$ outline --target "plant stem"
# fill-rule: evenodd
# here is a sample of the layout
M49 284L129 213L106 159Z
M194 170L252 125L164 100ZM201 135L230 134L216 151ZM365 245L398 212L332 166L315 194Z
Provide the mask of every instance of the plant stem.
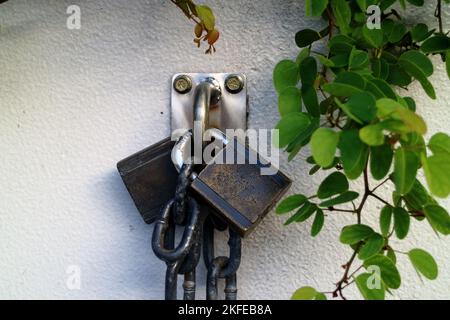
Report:
M359 249L360 245L358 245L358 247L354 250L352 255L348 262L344 265L345 267L345 271L343 277L338 282L336 285L336 289L333 292L333 297L337 297L339 295L343 300L347 300L346 299L343 295L342 291L348 282L348 278L349 271Z
M374 188L371 190L372 193L376 191L377 189L383 185L388 181L389 181L390 177L389 177L384 180Z
M347 300L343 295L342 290L353 282L349 282L349 278L353 276L361 267L357 268L349 277L349 272L352 265L355 259L361 245L361 243L359 243L356 248L353 252L349 260L344 266L345 269L343 277L336 283L336 288L333 292L333 297L340 296L343 300ZM361 201L360 205L356 209L356 210L351 212L356 213L357 217L357 223L361 225L361 213L364 206L371 192L368 179L368 164L367 160L363 171L364 179L364 194Z
M439 27L439 32L442 33L443 33L443 29L442 12L442 0L438 0L437 2L437 6L436 10L435 15L438 19Z
M393 206L391 204L377 195L372 192L370 192L370 196L374 197L375 198L381 202L389 206Z
M324 209L321 210L326 210L332 212L334 211L339 212L354 213L356 212L353 210L342 209L331 207L330 208Z
M364 265L361 265L351 273L348 277L348 278L352 278L363 266Z
M200 21L196 19L196 17L192 14L190 14L186 12L185 11L176 0L170 0L172 3L176 5L179 9L183 11L188 18L188 19L192 20L197 23L200 23Z

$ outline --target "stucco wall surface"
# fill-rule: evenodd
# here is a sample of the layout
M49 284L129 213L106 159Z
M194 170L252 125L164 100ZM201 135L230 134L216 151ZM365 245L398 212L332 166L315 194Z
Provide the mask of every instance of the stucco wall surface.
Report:
M295 32L305 27L320 28L321 21L304 17L303 1L285 0L240 1L236 0L207 1L217 14L217 23L222 32L215 56L206 56L192 44L192 26L170 1L140 0L11 0L0 7L0 298L104 299L159 299L163 297L165 265L152 254L150 243L152 227L143 223L115 168L117 161L169 135L170 131L170 77L177 72L245 72L249 80L250 128L272 128L278 120L277 101L271 78L274 65L283 58L294 58L298 51L293 40ZM309 236L311 222L283 227L284 218L270 214L243 244L243 259L238 275L239 297L247 299L287 299L298 286L309 285L328 292L343 273L340 267L348 258L350 251L338 242L339 229L355 220L340 214L327 216L324 230L315 240ZM394 293L393 299L420 298L437 299L450 298L450 242L444 238L437 238L428 225L414 223L406 241L393 241L400 250L418 247L426 249L436 257L441 271L438 280L421 282L405 256L398 257L404 284ZM428 121L430 135L438 131L449 131L450 83L440 62L432 78L440 98L430 101L418 85L412 86L410 92L417 101L419 111ZM307 193L318 185L325 174L309 177L304 153L289 165L284 154L280 167L295 180L291 192ZM408 20L433 23L434 1L427 1L426 7L412 10ZM66 8L73 3L81 7L81 30L68 30ZM71 290L66 286L73 266L81 271L81 290ZM378 203L370 202L363 218L365 222L374 221L381 207ZM198 281L199 298L204 297L204 275ZM347 291L348 298L360 298L355 289ZM442 201L445 207L450 210L450 201ZM383 189L382 194L389 198L389 190Z

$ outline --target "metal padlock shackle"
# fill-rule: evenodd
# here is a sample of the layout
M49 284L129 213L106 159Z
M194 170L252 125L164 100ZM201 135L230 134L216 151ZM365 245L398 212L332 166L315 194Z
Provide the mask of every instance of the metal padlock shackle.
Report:
M199 134L202 142L202 148L204 144L203 140L204 135L207 130L211 137L221 141L224 145L228 144L228 140L224 134L220 130L213 128L209 128L209 111L210 105L215 104L220 100L221 94L220 84L213 78L207 78L196 87L194 105L194 124L193 122L194 129L186 131L180 138L172 150L171 157L173 163L177 171L180 172L188 157L191 158L191 155L186 155L187 151L187 147L191 144L193 139L195 143L197 136L193 137L194 133ZM200 125L200 130L196 133L195 126L196 124Z
M193 139L193 134L190 129L183 134L173 148L171 154L171 158L174 165L177 171L180 172L183 166L186 162L186 159L190 158L191 155L187 155L187 150L191 151L188 147L191 143ZM207 130L207 132L211 138L221 141L224 146L225 146L230 142L223 132L215 128L211 128Z

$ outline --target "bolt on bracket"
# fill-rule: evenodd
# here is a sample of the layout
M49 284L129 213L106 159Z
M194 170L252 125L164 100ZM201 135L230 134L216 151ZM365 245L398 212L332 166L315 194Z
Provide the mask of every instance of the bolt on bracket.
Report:
M194 112L193 108L194 104L194 94L196 86L209 79L220 86L221 94L220 99L215 103L210 106L209 115L209 127L216 128L224 132L228 129L247 129L248 109L248 101L247 84L246 75L239 73L180 73L174 75L172 79L171 106L171 126L172 132L179 129L185 130L192 129L193 125Z

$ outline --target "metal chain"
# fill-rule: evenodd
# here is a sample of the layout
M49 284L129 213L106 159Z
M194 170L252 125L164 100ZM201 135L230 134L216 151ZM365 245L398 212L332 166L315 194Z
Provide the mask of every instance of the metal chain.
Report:
M177 300L177 282L179 273L184 275L183 287L184 291L184 300L194 300L196 289L196 268L200 259L202 243L203 238L203 253L205 264L208 270L206 294L208 300L218 300L218 294L217 283L220 278L225 278L225 299L230 300L237 300L237 285L236 272L240 265L241 253L241 237L229 227L229 239L228 244L230 251L229 257L222 256L214 257L214 230L224 231L229 226L224 221L212 215L206 210L202 210L196 200L187 194L193 169L192 164L184 164L180 171L174 198L169 201L162 210L160 219L155 222L152 243L152 247L157 257L164 261L167 266L166 274L165 295L165 300ZM175 236L176 226L184 226L183 237L175 248Z
M225 278L225 300L237 300L237 280L236 273L240 265L241 253L241 238L236 232L229 228L229 239L228 244L230 252L228 257L222 256L214 257L214 221L210 215L204 223L204 242L203 253L205 264L208 270L207 279L207 300L218 300L218 290L217 286L219 278Z
M204 216L200 211L199 205L194 198L187 196L188 179L192 169L185 165L179 175L177 191L175 198L170 200L161 211L161 218L155 224L152 241L152 247L156 256L165 262L167 266L165 296L166 300L177 300L177 282L178 274L185 274L184 289L185 293L183 298L190 300L195 298L195 270L200 258L200 246L201 232ZM182 238L176 248L174 247L175 229L178 224L184 225L184 230Z

